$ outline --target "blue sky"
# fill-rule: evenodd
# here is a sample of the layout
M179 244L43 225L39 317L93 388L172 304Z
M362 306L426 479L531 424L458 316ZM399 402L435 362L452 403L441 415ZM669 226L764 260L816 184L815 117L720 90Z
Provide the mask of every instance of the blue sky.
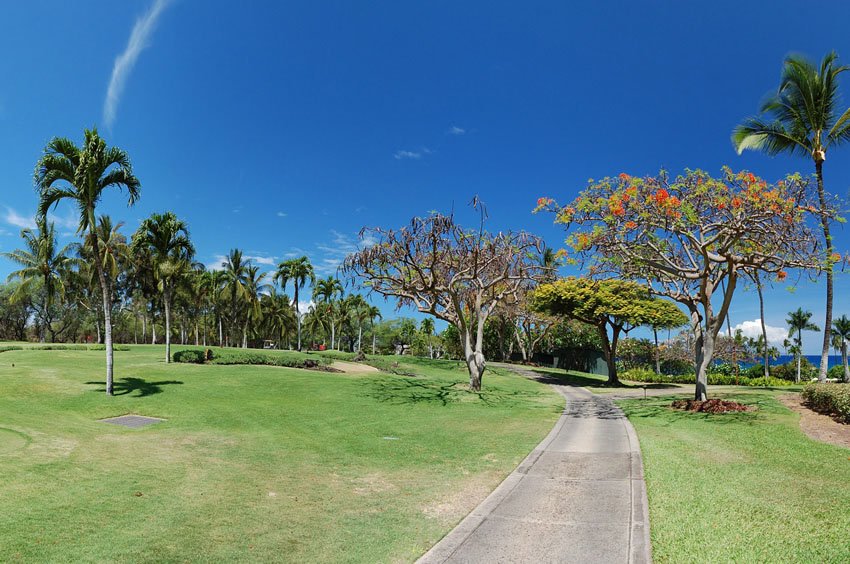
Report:
M6 4L0 35L0 251L16 248L20 227L30 221L36 202L30 175L46 141L56 134L81 140L83 127L97 125L107 140L128 150L143 186L140 203L128 210L115 195L106 199L102 210L125 222L128 235L151 212L171 209L188 221L201 261L212 265L233 246L267 264L303 252L327 275L357 243L357 231L364 225L400 226L415 215L454 208L470 220L465 204L476 193L488 204L491 229L527 229L558 246L565 235L546 217L529 214L539 195L568 200L591 178L624 171L638 175L697 166L717 174L724 163L773 179L791 171L811 172L808 160L734 154L729 131L777 84L783 56L796 51L817 59L833 48L850 64L849 4L838 2L820 4L820 17L812 17L801 2L584 2L494 2L420 1L338 2L86 1L83 8L72 3L46 1ZM793 295L780 287L768 293L766 322L783 328L786 311L801 306L822 317L822 289L804 282ZM850 187L850 146L829 153L825 171L828 189L845 197ZM732 324L759 319L754 292L736 296ZM846 274L836 282L836 314L850 313ZM72 232L71 209L59 207L56 218L60 231ZM837 248L850 251L847 228L837 228ZM807 353L819 348L814 334L804 343ZM13 267L0 258L0 277Z

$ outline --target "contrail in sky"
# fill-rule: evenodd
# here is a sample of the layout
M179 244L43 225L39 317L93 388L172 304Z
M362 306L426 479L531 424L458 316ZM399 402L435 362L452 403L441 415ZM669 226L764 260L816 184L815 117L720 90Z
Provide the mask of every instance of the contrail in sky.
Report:
M149 39L153 32L159 17L172 0L155 0L149 11L136 22L130 35L126 49L115 60L113 69L104 104L103 113L104 121L107 127L111 128L115 120L118 104L127 79L135 64L140 54L149 45Z

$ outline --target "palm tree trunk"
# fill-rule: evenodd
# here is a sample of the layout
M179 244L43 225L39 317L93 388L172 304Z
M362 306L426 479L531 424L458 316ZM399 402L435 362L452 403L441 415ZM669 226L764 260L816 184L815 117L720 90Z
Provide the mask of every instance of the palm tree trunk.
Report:
M376 353L376 335L374 331L374 327L373 325L373 330L372 349L372 354L375 355Z
M106 356L106 393L109 397L113 395L113 374L114 364L112 334L111 309L111 293L106 278L100 258L99 246L97 238L93 230L90 233L95 260L95 264L102 291Z
M822 167L823 161L819 153L815 158L817 182L817 188L821 214L821 223L826 245L827 262L826 277L826 309L825 314L823 343L822 347L820 369L818 379L823 383L826 379L827 375L829 350L831 342L831 335L833 300L833 267L832 256L834 252L834 247L830 232L829 219L826 214L827 204L824 189Z
M769 348L767 338L764 307L764 302L762 288L758 273L756 273L755 279L759 301L760 309L760 318L763 340L763 351L764 373L765 378L769 378L769 359L768 350Z
M844 383L850 383L850 368L848 368L848 358L847 341L842 339L842 348L841 346L842 354L842 359L844 370Z
M655 344L655 370L657 375L660 375L661 372L660 367L660 351L659 347L658 338L657 328L653 327L654 340Z
M361 352L362 338L362 325L358 325L358 330L357 352Z
M297 326L297 349L299 352L302 350L301 333L301 318L299 308L299 302L298 281L297 278L294 282L294 291L295 311Z
M797 356L797 367L795 383L800 383L801 377L801 366L802 348L801 329L798 328L797 347L798 347Z
M170 310L170 290L166 287L163 294L165 318L165 342L166 346L165 351L165 359L166 363L170 363L171 355L171 334L170 323L171 319Z

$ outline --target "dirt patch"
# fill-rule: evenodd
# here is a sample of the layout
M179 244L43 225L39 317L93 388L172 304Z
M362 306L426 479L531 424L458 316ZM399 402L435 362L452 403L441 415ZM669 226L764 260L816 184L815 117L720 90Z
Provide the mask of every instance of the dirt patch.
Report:
M330 368L332 368L339 372L350 374L357 374L374 373L381 372L376 368L369 365L350 362L338 361L334 361Z
M706 401L694 400L679 400L672 402L671 406L676 409L697 412L717 414L717 413L740 412L749 411L753 408L737 402L717 399L711 399Z
M850 425L838 423L830 417L813 411L804 405L799 394L794 393L778 397L782 404L800 415L800 428L810 439L850 449Z
M468 482L460 487L449 492L440 499L423 507L421 512L429 519L436 519L446 522L455 522L462 518L470 512L491 493L497 484L492 484L491 480L496 476L487 476L487 478Z

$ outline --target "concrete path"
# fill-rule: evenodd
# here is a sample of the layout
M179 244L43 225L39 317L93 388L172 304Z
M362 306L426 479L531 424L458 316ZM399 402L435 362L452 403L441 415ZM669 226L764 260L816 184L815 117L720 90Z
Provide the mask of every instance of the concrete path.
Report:
M551 384L566 398L566 409L550 433L520 465L475 509L454 529L417 562L425 564L438 563L551 562L612 563L649 563L651 559L646 492L639 446L633 427L611 400L578 387ZM529 377L541 379L541 375L525 368L509 366L512 370Z

